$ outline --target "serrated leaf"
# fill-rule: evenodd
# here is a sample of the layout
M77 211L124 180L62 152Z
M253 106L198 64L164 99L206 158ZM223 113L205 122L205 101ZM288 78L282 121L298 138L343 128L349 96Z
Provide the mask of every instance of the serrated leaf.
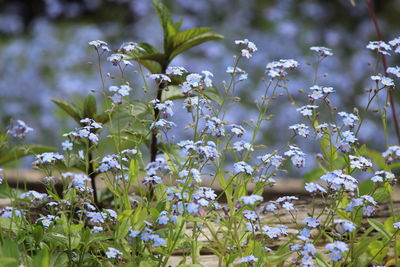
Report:
M51 98L51 101L54 103L64 111L78 123L80 123L81 117L79 110L74 104L67 101L62 100L54 98Z
M175 57L185 51L193 47L209 41L222 39L225 38L221 35L216 33L210 32L206 32L188 40L183 43L177 47L175 47L173 51L170 53L169 58L170 61Z
M7 163L23 157L25 156L44 153L47 152L54 152L58 151L54 148L46 146L40 145L29 145L28 147L16 146L12 148L3 155L0 156L0 165L3 165Z

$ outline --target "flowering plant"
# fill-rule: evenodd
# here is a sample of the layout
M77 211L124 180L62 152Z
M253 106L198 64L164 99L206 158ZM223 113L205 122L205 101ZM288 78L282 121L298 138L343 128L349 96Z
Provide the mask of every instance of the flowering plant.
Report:
M368 102L364 110L339 111L331 99L335 91L318 71L321 63L333 55L333 50L318 45L310 48L315 55L315 74L309 88L295 93L289 82L290 74L302 66L294 59L281 59L267 64L262 82L266 86L256 102L259 111L256 120L240 122L226 119L230 108L241 100L234 95L237 85L244 82L249 75L241 67L242 62L256 56L257 46L247 39L234 41L239 50L227 72L230 80L222 83L222 90L217 88L214 75L210 71L191 72L188 67L170 66L171 60L187 49L204 42L221 38L207 27L180 31L182 22L174 23L165 5L153 1L164 32L164 53L146 43L125 43L113 54L106 42L98 40L88 43L97 54L101 89L94 92L104 101L104 112L97 112L97 98L91 94L86 97L82 106L56 99L52 100L80 125L74 130L63 135L62 152L37 153L33 166L44 173L47 192L28 191L17 195L15 190L8 190L14 204L1 209L2 244L0 252L11 264L33 266L38 262L53 266L68 264L74 266L198 266L202 264L200 254L205 251L213 254L219 266L265 266L288 263L303 266L368 266L372 264L398 265L400 221L392 199L393 186L398 182L393 170L400 155L400 146L388 146L386 104L382 105L381 95L395 88L394 79L400 77L399 67L391 67L386 71L392 76L375 73L371 77L374 88L367 90ZM311 159L301 148L303 141L312 143L320 149L313 162L317 168L305 175L305 189L310 195L309 209L301 214L300 196L283 196L264 202L269 190L286 171L304 168ZM268 119L271 105L286 95L301 118L299 122L288 126L289 142L272 149L257 140ZM371 109L374 102L381 117L387 145L381 154L360 143L359 136L365 118ZM399 53L400 38L388 42L372 42L366 47L380 54ZM106 52L108 62L116 67L116 74L103 76L101 60ZM388 201L390 214L384 222L371 218ZM177 127L190 131L190 138L176 141L171 134ZM104 156L100 147L106 138L113 141L115 152ZM143 90L130 79L137 74L143 79ZM176 252L182 255L180 263L171 263ZM97 192L99 179L105 184L101 196ZM173 122L178 113L186 114ZM142 95L144 100L132 99Z

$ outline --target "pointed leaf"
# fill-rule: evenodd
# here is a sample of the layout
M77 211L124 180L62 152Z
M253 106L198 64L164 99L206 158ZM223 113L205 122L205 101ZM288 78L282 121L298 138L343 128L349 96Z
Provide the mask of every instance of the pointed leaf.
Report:
M155 48L151 45L147 43L139 43L139 47L143 49L141 50L137 49L129 52L125 54L128 56L128 60L134 60L148 69L150 72L155 73L161 73L161 65L164 64L167 59L165 55L161 53Z
M368 219L368 222L371 226L385 237L385 239L390 240L391 236L389 232L387 232L383 224L380 222L374 219Z
M172 24L172 19L171 14L167 7L163 4L156 0L153 0L153 4L158 17L163 30L164 35L164 39L166 39L168 36L168 25L169 23Z
M186 41L177 47L173 50L169 57L169 60L171 60L178 55L187 50L193 47L198 45L209 41L222 39L223 37L222 35L211 32L206 32Z
M222 97L219 92L217 88L214 86L210 86L212 87L205 88L207 89L203 91L203 94L209 99L215 102L220 105L222 104Z
M200 28L194 28L182 31L176 34L173 39L173 47L175 48L179 46L185 42L196 37L200 35L211 31L211 28L207 27L204 27Z
M143 101L131 101L131 109L130 114L133 116L138 116L143 114L147 112L148 112L149 108L148 103Z
M74 104L67 101L62 100L54 98L52 98L51 101L53 102L63 110L69 115L77 122L80 123L81 118L79 110Z
M108 122L109 121L111 116L112 116L112 112L110 115L110 112L103 112L97 115L95 120L100 123L104 124Z
M38 145L30 145L29 147L17 146L16 146L12 148L5 154L1 156L0 157L0 165L6 164L7 163L18 159L28 155L45 153L46 152L55 152L58 150L54 148L46 146Z
M33 257L32 267L49 267L50 265L50 259L49 252L47 248L45 248L41 250Z
M89 94L85 99L84 103L83 104L83 114L85 118L90 118L94 119L97 112L97 105L95 97L91 94Z
M167 100L171 100L180 99L188 97L188 95L184 95L180 87L176 86L168 86L168 90L163 90L162 93L161 102L163 102Z

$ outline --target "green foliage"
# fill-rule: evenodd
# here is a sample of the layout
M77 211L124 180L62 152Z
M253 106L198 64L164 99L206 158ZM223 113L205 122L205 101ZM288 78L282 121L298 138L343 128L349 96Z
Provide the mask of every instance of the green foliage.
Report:
M20 145L21 146L14 146L10 149L1 149L0 152L0 165L4 165L11 162L26 156L31 155L39 154L47 152L53 152L57 151L55 148L47 146L39 145L28 145L24 146Z
M211 28L194 28L180 31L183 21L181 20L175 23L173 21L169 10L164 4L156 0L153 0L154 7L163 30L163 36L164 52L162 53L148 43L140 43L139 46L142 49L136 49L127 53L129 59L134 60L141 64L154 74L163 73L172 60L178 55L191 48L209 41L222 39L224 36L211 32Z
M104 124L108 122L113 113L102 112L97 114L97 103L95 98L93 95L89 94L84 100L81 108L74 104L74 103L63 100L52 98L51 101L57 105L61 109L66 113L79 124L81 124L81 120L86 118L90 118L100 123Z

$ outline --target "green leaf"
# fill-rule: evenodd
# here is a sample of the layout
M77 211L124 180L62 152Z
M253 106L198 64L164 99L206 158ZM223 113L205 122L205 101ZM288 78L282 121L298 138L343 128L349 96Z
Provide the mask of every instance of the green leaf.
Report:
M7 150L6 154L0 156L0 165L3 165L9 162L16 160L25 156L39 154L47 152L54 152L58 151L54 148L46 146L40 145L30 145L27 147L19 146L15 146L8 151Z
M118 240L122 239L126 237L129 231L130 225L131 227L131 223L128 216L123 219L118 221L117 228L115 234L116 239Z
M292 250L281 255L276 255L268 256L267 258L267 262L270 264L278 264L286 261L293 253Z
M220 184L223 192L226 196L226 197L228 204L229 207L233 207L232 194L233 196L233 187L232 183L227 184L224 176L222 171L220 169L217 174L217 177Z
M167 64L167 59L165 55L161 53L155 48L151 45L147 43L138 43L139 47L142 48L141 50L137 49L130 51L125 55L127 55L129 60L134 60L145 67L146 68L151 72L154 74L161 73L161 65L166 64Z
M110 112L103 112L101 113L96 115L96 120L95 118L96 122L98 122L104 124L108 122L109 121L111 116L112 116L112 112L110 115Z
M210 86L212 87L205 88L207 89L203 91L203 94L209 99L215 102L219 105L223 104L222 103L222 97L218 89L214 86Z
M180 99L188 97L188 96L183 94L182 90L177 86L168 86L168 88L167 90L163 90L162 93L161 102L166 102L164 101L171 100Z
M154 191L157 201L160 202L164 201L166 198L166 187L165 185L161 183L156 186Z
M59 245L67 247L68 245L68 238L66 236L59 233L48 233L44 236L44 240L48 241L52 241L58 243Z
M202 265L200 264L181 264L176 267L202 267Z
M129 181L130 183L134 182L133 183L137 181L139 177L139 164L138 160L134 159L132 159L130 163L129 170Z
M393 227L393 223L395 223L395 221L393 217L390 217L386 219L384 223L384 227L386 231L392 234L397 230Z
M164 38L165 41L170 35L169 29L169 25L173 25L172 18L171 14L167 7L163 4L156 0L153 0L153 4L158 17L163 30Z
M89 237L88 244L92 243L96 243L101 241L105 241L113 238L111 237L113 236L101 234L96 234L90 233Z
M387 240L389 240L391 237L390 233L386 231L386 230L383 224L380 222L374 219L368 219L369 224L376 230L383 235L383 237Z
M3 240L0 251L2 256L8 257L16 259L20 258L19 257L19 251L17 242L8 237L4 239Z
M147 102L142 101L138 101L134 100L136 101L131 101L131 106L130 115L134 116L138 116L147 113L149 110L149 106Z
M390 192L391 188L390 184L386 183L382 186L376 189L372 196L375 200L375 201L380 202L384 202L389 200L390 198Z
M44 230L42 226L36 225L33 229L32 234L36 243L40 243L42 241L44 234Z
M63 110L78 123L80 123L81 117L79 110L74 104L67 101L62 100L54 98L50 98L52 99L50 100Z
M97 111L97 105L95 97L91 94L89 94L85 99L85 100L83 104L83 114L85 118L90 118L95 119L95 118Z
M22 229L17 225L15 221L11 222L11 220L10 218L6 218L0 217L0 226L1 230L9 230L15 233L20 230Z
M366 149L366 153L365 154L372 159L375 164L377 165L378 169L384 170L388 168L387 163L386 165L385 161L380 152L375 151L370 149Z
M49 267L50 265L50 259L49 252L47 248L45 248L41 250L33 257L32 267Z
M173 37L173 41L172 41L174 49L175 48L176 48L183 44L183 43L192 39L200 35L211 31L211 28L207 27L202 27L200 28L194 28L182 31L178 33Z
M359 188L360 195L362 195L369 194L371 191L374 185L374 182L372 180L368 179L364 181L358 186Z
M221 35L216 33L210 32L206 32L188 40L183 43L174 49L169 56L169 58L170 62L173 58L187 50L193 47L209 41L222 39L225 38Z
M304 177L304 183L312 182L313 181L318 180L321 176L325 174L325 172L323 170L319 169L312 169L312 170L305 174Z
M325 267L329 267L330 265L328 263L327 264L325 260L320 253L316 253L315 255L316 261L318 264L317 266Z
M145 260L147 261L141 261L139 265L139 267L154 267L158 265L153 262L149 260Z
M373 256L375 256L375 260L372 262L380 263L387 254L389 247L384 247L383 249L384 243L384 242L376 240L370 242L368 247L369 253Z
M65 253L56 252L52 252L50 266L57 267L64 267L68 265L68 263L69 259L67 254Z
M380 238L379 234L374 236L370 236L362 238L361 239L360 241L356 243L356 247L354 253L354 257L357 258L367 251L369 244L374 241Z

